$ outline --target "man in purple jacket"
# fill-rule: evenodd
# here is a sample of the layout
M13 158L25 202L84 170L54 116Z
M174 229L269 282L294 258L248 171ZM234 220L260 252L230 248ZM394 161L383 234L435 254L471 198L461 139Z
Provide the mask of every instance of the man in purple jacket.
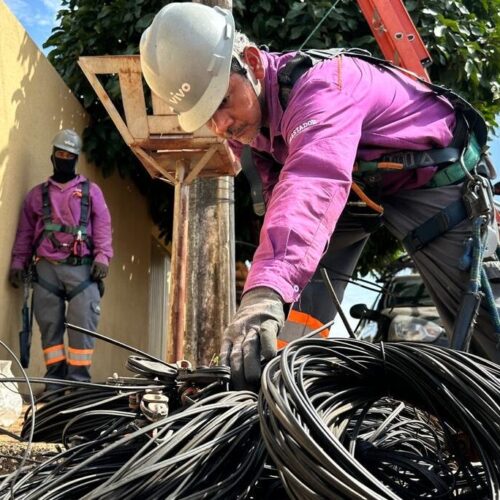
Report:
M81 139L75 131L67 129L59 132L54 138L52 155L53 175L45 182L32 189L25 198L12 252L9 280L13 287L18 288L22 283L30 263L34 260L36 267L33 288L33 301L34 313L42 334L42 345L46 367L46 378L80 381L90 381L90 369L95 341L92 337L72 331L68 331L68 348L66 353L63 339L65 321L96 331L100 312L100 296L103 290L102 280L107 276L109 263L112 256L111 218L101 190L97 185L76 172L76 166L81 149ZM46 389L50 391L60 388L60 384L48 383Z
M316 269L321 262L338 274L351 275L370 232L365 219L354 212L363 200L349 203L355 163L360 169L376 165L376 170L363 179L384 209L380 219L392 233L402 241L413 258L435 302L447 331L451 334L460 299L469 279L469 272L458 270L458 263L464 252L464 241L471 237L471 223L465 213L453 227L440 219L451 219L445 210L425 233L433 232L436 225L444 229L422 244L421 225L455 203L462 205L462 183L466 175L457 158L442 163L453 163L453 170L441 171L435 158L458 148L466 170L477 166L480 156L479 148L449 101L402 71L345 53L324 61L304 61L295 53L278 54L261 51L243 35L234 32L234 21L229 11L188 3L170 3L159 12L141 39L141 64L146 83L178 113L180 125L189 133L206 124L219 136L228 139L233 150L240 156L243 145L250 145L263 185L266 210L259 246L255 254L240 307L226 331L221 353L223 361L231 365L235 387L254 383L259 379L261 356L267 360L276 354L276 340L284 325L287 306L294 304L324 324L335 312L314 306L317 301L307 290L314 289ZM476 351L500 362L495 333L486 309L482 307L474 337ZM498 280L500 271L495 255L497 231L492 226L488 253L490 274ZM399 156L418 157L418 168L405 164L405 170L378 175L381 167L402 168L404 162L393 160ZM345 282L336 281L337 293L341 298Z

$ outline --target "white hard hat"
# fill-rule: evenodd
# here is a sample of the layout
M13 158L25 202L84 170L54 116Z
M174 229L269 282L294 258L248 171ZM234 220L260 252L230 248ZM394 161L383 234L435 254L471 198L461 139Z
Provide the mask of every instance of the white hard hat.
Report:
M67 151L76 155L80 154L82 143L80 136L73 130L69 129L65 129L58 132L54 138L52 142L53 147L63 150Z
M229 10L193 3L170 3L160 10L142 36L140 46L142 72L149 87L178 114L181 127L188 132L193 132L209 121L221 103L228 89L234 37L234 20Z

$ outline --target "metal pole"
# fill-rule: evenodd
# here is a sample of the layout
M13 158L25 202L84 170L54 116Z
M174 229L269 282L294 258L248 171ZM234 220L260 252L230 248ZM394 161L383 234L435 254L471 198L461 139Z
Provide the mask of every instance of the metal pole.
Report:
M223 333L235 310L235 290L234 185L233 178L225 176L211 179L198 178L191 184L189 217L189 251L188 255L189 267L187 311L187 330L185 346L185 357L197 365L210 363L214 355L218 354ZM205 1L198 3L232 9L232 1Z
M186 163L180 162L177 168L174 198L174 211L172 245L172 254L170 284L168 328L169 334L166 357L172 361L184 359L184 344L186 324L186 287L188 268L188 253L189 205L189 186L183 183L186 173Z

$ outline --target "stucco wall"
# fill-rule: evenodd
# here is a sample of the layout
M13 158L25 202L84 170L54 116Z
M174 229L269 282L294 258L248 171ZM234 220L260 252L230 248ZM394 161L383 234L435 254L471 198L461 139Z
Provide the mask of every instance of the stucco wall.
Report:
M5 4L0 0L0 278L0 338L18 353L18 336L22 301L21 292L12 289L7 282L10 254L23 198L30 188L46 179L52 172L50 160L52 138L60 128L73 128L81 134L87 121L84 111L51 65L37 48ZM78 167L79 171L101 185L113 219L113 245L115 254L106 283L106 293L102 303L102 314L99 332L143 349L147 347L150 240L152 226L145 201L131 183L114 176L104 180L95 167L88 164L82 154ZM127 355L124 351L98 341L93 370L93 380L99 380L116 372L126 374L124 366ZM35 330L30 375L43 375L44 369L38 330ZM7 353L0 353L0 359L8 359Z

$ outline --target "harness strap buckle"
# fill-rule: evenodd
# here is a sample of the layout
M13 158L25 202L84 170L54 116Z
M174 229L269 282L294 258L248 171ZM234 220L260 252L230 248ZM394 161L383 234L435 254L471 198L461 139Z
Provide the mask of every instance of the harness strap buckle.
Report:
M464 184L463 197L464 202L469 218L473 218L483 215L491 218L493 210L493 204L491 192L489 185L488 180L481 176L476 175Z
M467 218L467 211L463 200L459 199L449 205L433 216L428 219L422 224L408 233L403 239L402 242L410 255L420 250L425 246L454 227Z

